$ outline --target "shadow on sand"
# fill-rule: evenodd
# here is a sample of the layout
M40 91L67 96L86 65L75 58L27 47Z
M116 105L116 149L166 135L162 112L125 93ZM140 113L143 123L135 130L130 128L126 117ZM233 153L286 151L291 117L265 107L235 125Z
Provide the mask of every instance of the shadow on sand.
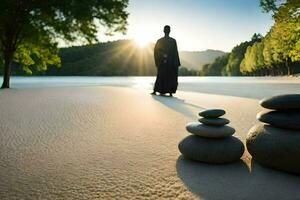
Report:
M178 112L190 118L194 118L193 119L197 118L197 112L201 111L199 110L204 110L205 108L189 103L185 102L185 100L177 98L178 97L172 97L160 95L159 96L155 95L151 96L157 101L161 103L169 108Z
M201 198L206 199L264 199L268 200L281 199L300 199L300 176L298 176L265 168L254 162L252 162L252 171L249 170L247 166L242 160L236 163L225 165L211 165L192 161L187 159L180 155L176 164L177 173L180 178L188 188L192 192Z

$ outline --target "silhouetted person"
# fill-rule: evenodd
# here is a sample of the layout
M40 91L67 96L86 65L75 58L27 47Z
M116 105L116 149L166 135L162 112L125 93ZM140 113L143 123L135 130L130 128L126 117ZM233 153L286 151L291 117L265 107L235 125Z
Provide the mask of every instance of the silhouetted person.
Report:
M171 29L170 31L170 26L165 26L164 29L165 36L157 41L157 42L154 49L154 56L155 62L157 69L157 76L155 84L153 93L151 94L155 95L157 91L161 94L164 94L169 93L171 97L174 92L175 94L177 89L178 83L178 68L180 65L180 61L178 53L177 45L176 40L170 37L169 36Z

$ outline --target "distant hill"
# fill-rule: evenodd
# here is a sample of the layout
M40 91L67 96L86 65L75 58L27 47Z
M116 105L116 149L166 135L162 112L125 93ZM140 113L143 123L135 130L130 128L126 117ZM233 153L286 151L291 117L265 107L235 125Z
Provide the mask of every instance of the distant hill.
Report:
M205 50L207 51L191 52L187 51L183 51L178 54L180 54L181 62L182 66L183 66L189 69L193 69L200 70L204 64L208 64L213 63L216 58L221 56L225 55L225 52L218 50Z
M83 46L64 48L60 50L60 55L62 62L62 68L53 68L49 71L49 75L78 75L113 76L123 76L146 75L154 75L156 70L152 59L153 55L153 52L148 50L139 48L133 41L127 40L120 40L120 41L101 43L93 45Z
M63 65L59 68L54 66L50 67L44 72L33 71L33 75L64 76L133 76L156 75L156 68L154 62L153 55L154 43L147 48L141 48L136 45L136 43L130 40L119 40L119 41L100 43L92 45L81 46L62 48L59 53ZM196 75L198 69L199 71L203 64L210 63L217 57L224 54L224 52L213 50L208 50L201 52L180 52L180 56L182 65L180 72L181 75ZM23 75L25 74L19 69L14 70L14 74Z

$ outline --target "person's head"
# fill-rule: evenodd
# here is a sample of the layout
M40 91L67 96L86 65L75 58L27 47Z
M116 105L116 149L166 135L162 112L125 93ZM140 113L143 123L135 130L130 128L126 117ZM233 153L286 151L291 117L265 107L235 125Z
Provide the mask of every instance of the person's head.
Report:
M164 32L166 36L170 36L169 35L171 31L171 29L169 25L165 25L167 26L164 26Z

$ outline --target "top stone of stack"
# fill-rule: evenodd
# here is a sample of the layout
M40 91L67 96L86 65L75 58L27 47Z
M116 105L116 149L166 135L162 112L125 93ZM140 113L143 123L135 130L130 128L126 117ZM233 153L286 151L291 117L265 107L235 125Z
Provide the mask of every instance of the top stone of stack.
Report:
M281 95L275 96L261 100L260 103L261 106L268 109L277 110L291 110L300 109L300 94L289 94L287 95Z
M209 110L205 110L199 113L199 116L206 118L217 118L222 116L225 115L226 112L222 109L207 109Z

